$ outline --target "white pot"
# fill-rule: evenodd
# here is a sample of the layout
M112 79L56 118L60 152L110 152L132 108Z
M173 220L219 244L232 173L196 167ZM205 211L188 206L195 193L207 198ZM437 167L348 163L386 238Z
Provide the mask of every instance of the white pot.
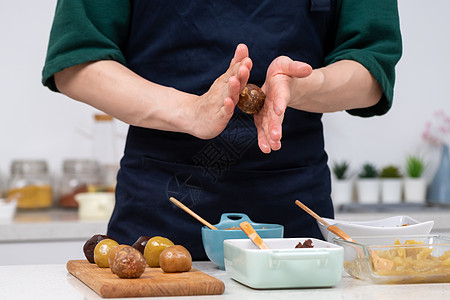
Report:
M337 179L332 182L332 191L331 195L333 203L335 209L338 209L340 205L352 203L353 198L353 180L349 179L345 180L337 180Z
M400 178L385 178L381 179L381 202L384 204L396 204L401 202L402 198L402 186L403 180Z
M363 204L375 204L379 202L380 188L380 182L378 178L358 178L356 182L357 194L358 203Z
M425 203L426 199L427 186L427 182L426 178L411 178L409 177L404 179L404 196L405 202L412 203Z

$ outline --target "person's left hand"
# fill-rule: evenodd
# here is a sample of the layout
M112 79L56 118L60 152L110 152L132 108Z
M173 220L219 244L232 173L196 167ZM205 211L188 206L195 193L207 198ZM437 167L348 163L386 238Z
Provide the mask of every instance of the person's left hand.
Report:
M300 95L294 95L297 88L298 78L303 78L309 76L312 72L311 66L303 62L295 61L285 56L280 56L273 61L268 68L265 82L262 87L266 97L264 105L260 112L254 115L254 120L258 134L258 145L263 153L269 153L273 150L278 150L281 148L282 126L285 111L291 99Z

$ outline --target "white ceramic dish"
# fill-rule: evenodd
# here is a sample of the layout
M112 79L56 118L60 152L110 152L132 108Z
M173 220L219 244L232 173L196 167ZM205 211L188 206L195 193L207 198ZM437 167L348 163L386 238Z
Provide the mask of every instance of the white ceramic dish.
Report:
M395 216L377 220L357 222L344 221L326 218L322 218L331 225L335 225L350 236L380 236L391 235L395 236L410 235L429 235L434 224L434 221L429 221L420 223L417 221L407 216ZM336 235L332 233L323 225L317 222L323 236L328 242L332 242Z
M294 248L300 242L304 243L308 238L268 238L263 240L270 249L266 250L262 250L258 248L248 239L229 239L224 241L224 252L225 270L230 277L239 282L252 288L259 289L288 288L325 287L332 287L342 279L344 251L342 247L335 244L312 238L314 248Z

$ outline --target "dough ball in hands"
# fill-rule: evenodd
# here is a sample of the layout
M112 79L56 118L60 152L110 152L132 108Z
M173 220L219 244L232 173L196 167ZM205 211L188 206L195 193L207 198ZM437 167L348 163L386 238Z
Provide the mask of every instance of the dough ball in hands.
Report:
M265 101L265 94L258 86L248 83L240 95L237 105L242 111L248 114L255 114L259 112L263 106Z
M159 258L160 268L165 272L171 273L174 272L185 272L189 271L192 267L192 258L188 250L184 247L180 245L175 245L167 248L162 251Z

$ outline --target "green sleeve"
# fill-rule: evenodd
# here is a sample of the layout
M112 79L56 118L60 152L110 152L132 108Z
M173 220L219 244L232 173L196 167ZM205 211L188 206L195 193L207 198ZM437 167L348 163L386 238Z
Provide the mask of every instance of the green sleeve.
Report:
M393 99L393 91L395 79L395 66L400 59L402 52L402 43L399 23L398 6L396 0L337 0L336 23L336 38L334 44L333 51L326 56L325 61L326 65L333 63L340 60L354 60L360 63L369 70L369 71L380 84L383 91L383 96L377 104L368 108L347 110L350 114L363 117L368 117L376 115L383 115L391 108Z
M90 61L101 60L114 60L124 64L126 63L122 50L125 44L129 28L130 12L130 5L129 0L59 0L56 5L56 9L52 27L50 34L49 42L45 64L42 73L42 84L54 91L58 91L53 78L54 73L58 72L68 67Z

